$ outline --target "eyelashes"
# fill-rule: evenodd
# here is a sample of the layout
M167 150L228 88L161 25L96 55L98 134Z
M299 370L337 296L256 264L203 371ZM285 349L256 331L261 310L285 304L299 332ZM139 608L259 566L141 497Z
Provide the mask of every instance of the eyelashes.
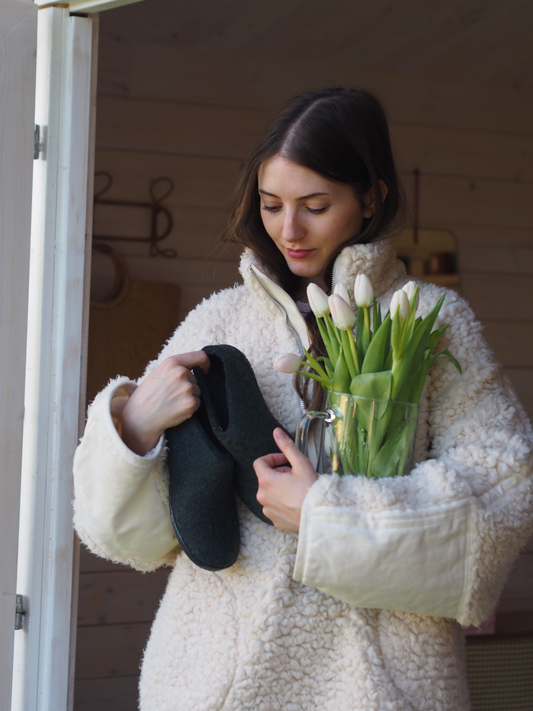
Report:
M317 208L305 207L306 211L311 214L316 215L324 213L328 209L327 207ZM262 209L267 212L271 213L275 213L281 210L281 206L273 206L263 205Z

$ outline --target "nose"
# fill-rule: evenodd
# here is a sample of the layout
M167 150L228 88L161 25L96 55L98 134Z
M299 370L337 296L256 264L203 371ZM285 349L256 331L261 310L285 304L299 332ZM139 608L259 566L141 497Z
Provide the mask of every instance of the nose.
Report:
M287 242L291 243L300 241L307 234L304 226L299 218L298 211L287 210L284 217L282 232L282 238Z

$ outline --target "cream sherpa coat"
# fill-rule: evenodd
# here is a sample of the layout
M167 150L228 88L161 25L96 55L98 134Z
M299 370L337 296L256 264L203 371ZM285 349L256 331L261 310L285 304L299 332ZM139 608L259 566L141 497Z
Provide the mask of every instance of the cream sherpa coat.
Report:
M448 292L440 317L451 324L443 339L464 368L461 377L444 357L433 367L422 399L416 447L417 465L407 477L381 480L327 475L320 477L305 499L299 536L264 525L241 505L241 552L234 566L218 573L195 567L179 550L169 519L167 475L162 442L145 457L136 456L123 445L116 428L121 410L136 385L122 378L112 382L94 401L75 462L75 524L80 537L95 553L149 572L164 564L175 564L145 652L140 687L141 711L465 711L470 707L465 673L463 625L481 623L494 607L510 567L532 528L532 430L480 333L481 329L464 300ZM174 353L195 350L209 344L228 343L242 350L251 362L266 401L275 417L293 432L302 413L291 378L272 369L273 355L298 351L299 341L307 344L307 329L293 302L271 279L251 252L244 253L241 268L244 284L216 294L193 310L162 351L158 361ZM408 281L389 244L346 247L335 267L335 278L351 288L356 273L368 274L385 311L395 290ZM443 289L421 283L420 308L424 314L433 306Z

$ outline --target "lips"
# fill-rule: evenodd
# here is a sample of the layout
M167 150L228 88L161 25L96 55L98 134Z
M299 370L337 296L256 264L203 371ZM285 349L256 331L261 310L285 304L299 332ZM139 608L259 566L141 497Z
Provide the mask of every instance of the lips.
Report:
M316 250L312 249L308 250L304 250L286 249L288 256L294 259L302 259L309 256L310 255Z

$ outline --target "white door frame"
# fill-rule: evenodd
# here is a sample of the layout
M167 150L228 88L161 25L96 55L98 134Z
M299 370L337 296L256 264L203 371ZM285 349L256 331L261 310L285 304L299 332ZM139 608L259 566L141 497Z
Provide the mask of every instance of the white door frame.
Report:
M66 711L72 701L70 652L75 549L72 525L72 460L79 436L80 385L84 380L82 365L85 361L82 328L85 303L84 286L87 275L85 255L92 236L87 229L87 191L90 156L91 75L93 68L93 19L69 13L74 12L92 13L138 0L74 0L68 5L40 7L37 25L37 87L35 101L35 123L41 127L42 153L34 162L31 231L31 243L22 462L17 584L16 593L24 595L26 610L23 629L15 633L11 711Z
M92 20L70 16L67 8L52 7L38 11L37 80L34 122L42 128L43 151L34 164L24 430L22 468L22 492L20 519L17 592L24 595L27 606L24 628L16 633L12 711L58 711L67 708L73 548L72 519L72 460L78 437L82 321L91 71Z
M35 57L37 22L37 8L28 0L0 0L0 373L0 449L1 455L0 480L0 710L7 710L10 706L15 614L16 574L23 420L24 416L24 384L30 239L31 190L33 154L33 113L35 90Z

